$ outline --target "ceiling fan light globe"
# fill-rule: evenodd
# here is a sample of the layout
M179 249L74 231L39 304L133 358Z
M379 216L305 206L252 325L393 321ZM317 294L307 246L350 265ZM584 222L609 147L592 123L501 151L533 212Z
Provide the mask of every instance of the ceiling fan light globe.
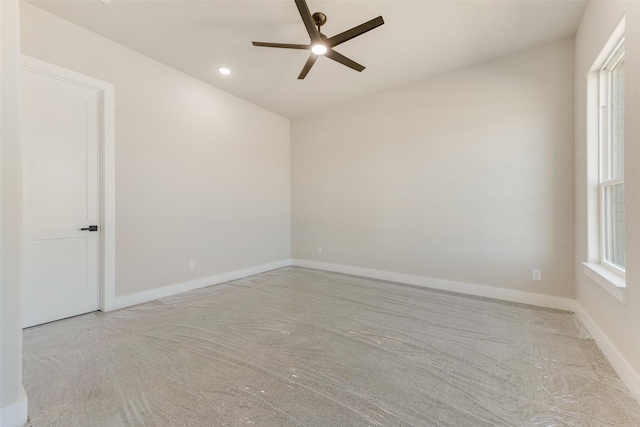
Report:
M318 43L314 45L313 45L311 49L314 54L321 55L325 54L327 52L327 48L324 44Z

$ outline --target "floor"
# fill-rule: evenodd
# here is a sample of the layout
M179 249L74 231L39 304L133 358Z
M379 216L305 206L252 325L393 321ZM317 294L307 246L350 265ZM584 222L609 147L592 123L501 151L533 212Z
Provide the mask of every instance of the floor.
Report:
M29 398L30 426L457 426L640 426L640 405L632 399L598 348L569 313L307 269L289 267L107 314L94 313L24 330L24 382Z

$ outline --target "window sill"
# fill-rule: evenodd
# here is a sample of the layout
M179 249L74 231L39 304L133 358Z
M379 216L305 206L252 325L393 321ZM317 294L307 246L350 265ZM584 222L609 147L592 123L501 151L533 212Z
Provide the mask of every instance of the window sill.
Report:
M598 263L591 263L583 262L585 274L623 304L626 304L626 298L627 294L626 289L626 283L624 275L618 274L605 267Z

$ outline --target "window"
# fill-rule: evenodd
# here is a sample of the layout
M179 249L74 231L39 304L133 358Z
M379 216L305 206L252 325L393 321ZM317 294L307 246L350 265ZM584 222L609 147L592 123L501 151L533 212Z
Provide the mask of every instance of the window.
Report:
M624 208L624 108L625 70L624 41L623 37L606 60L599 73L600 126L599 139L599 182L600 216L599 220L600 232L600 262L606 266L625 272L625 231Z
M595 61L587 77L587 162L588 250L588 260L584 262L585 274L619 301L625 304L627 292L625 270L626 266L625 251L625 190L624 186L625 110L625 18L623 17Z

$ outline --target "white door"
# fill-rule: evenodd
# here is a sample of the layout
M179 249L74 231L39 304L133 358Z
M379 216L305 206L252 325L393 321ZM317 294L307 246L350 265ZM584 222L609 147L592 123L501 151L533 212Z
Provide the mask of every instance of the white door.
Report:
M23 209L23 274L24 328L100 309L100 231L81 230L100 225L100 94L95 90L59 79L27 70L22 70Z

